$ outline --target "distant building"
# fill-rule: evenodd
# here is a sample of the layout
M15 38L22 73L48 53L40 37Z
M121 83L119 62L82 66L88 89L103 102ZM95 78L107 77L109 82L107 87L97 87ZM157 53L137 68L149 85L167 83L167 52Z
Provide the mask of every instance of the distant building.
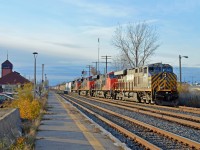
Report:
M12 72L13 66L13 64L8 60L6 60L6 61L2 63L2 77Z
M17 72L12 70L13 68L13 64L8 60L6 60L6 61L2 63L2 77L0 79L0 92L11 92L11 93L15 91L15 89L26 83L29 83L30 81L22 76Z

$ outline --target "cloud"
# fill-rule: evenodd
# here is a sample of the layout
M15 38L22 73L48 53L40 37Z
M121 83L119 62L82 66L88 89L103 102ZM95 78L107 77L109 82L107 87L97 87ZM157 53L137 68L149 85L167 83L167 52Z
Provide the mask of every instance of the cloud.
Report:
M53 45L65 47L70 48L84 48L81 46L76 44L62 43L57 42L45 41L45 43L48 43Z
M133 11L133 6L131 9L127 6L117 5L115 1L115 3L102 3L95 1L88 1L78 0L74 1L68 0L61 0L63 1L70 4L75 5L77 7L81 8L82 11L90 13L104 16L113 17L124 17L128 16L129 9L131 11ZM125 10L127 11L124 11Z
M172 0L174 1L169 1L158 3L155 8L155 11L160 11L160 12L168 14L173 13L177 13L190 12L194 10L195 9L199 10L200 1L198 0L192 0L194 1L188 0ZM166 6L167 4L167 8Z
M84 35L85 34L90 35L98 37L99 36L103 36L109 38L111 37L114 32L114 31L116 28L116 26L106 26L108 27L104 26L81 26L80 29Z
M193 67L198 67L199 69L200 65L200 64L194 64Z

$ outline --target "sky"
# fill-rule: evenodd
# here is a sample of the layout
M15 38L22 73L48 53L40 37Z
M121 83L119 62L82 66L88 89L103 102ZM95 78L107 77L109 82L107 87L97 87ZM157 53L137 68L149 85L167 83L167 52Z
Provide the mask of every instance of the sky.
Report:
M95 66L94 62L98 60L98 45L101 57L107 55L113 57L120 52L112 45L112 38L118 25L125 25L129 23L135 23L145 21L150 25L156 27L159 38L160 47L156 51L149 61L151 63L157 62L168 63L176 68L179 64L178 55L190 57L187 59L182 57L182 66L188 68L200 68L200 62L199 58L200 50L200 0L108 0L101 0L97 1L93 0L27 0L0 0L0 62L4 62L7 58L7 52L9 60L14 64L14 70L32 81L34 73L34 61L33 52L38 52L37 61L37 80L40 81L42 77L41 72L43 63L44 65L44 72L49 80L51 86L65 81L69 81L81 75L82 70L88 70L87 65L91 65ZM105 63L100 64L101 71L105 68ZM198 77L198 71L194 72L194 76ZM98 37L100 41L98 44ZM184 68L183 75L184 77Z

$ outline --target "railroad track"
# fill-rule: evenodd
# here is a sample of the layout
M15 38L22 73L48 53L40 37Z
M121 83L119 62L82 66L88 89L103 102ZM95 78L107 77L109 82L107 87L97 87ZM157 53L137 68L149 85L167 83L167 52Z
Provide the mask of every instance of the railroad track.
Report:
M100 102L101 100L102 104L104 101L106 104L110 103L117 107L123 108L132 111L139 112L143 114L152 116L163 119L174 122L191 127L198 129L200 129L200 117L196 116L192 116L190 113L190 115L186 114L172 112L164 110L155 109L155 108L141 106L139 105L135 105L135 103L127 103L119 101L112 100L108 100L100 98L89 98L88 96L88 99L93 100Z
M143 111L138 109L128 108L124 106L121 106L121 104L116 105L110 104L113 103L109 100L107 100L107 103L103 102L103 101L101 98L99 101L94 99L90 99L91 100L97 105L102 104L100 105L104 104L104 107L107 107L107 105L114 106L111 108L107 108L110 109L115 109L116 107L120 109L121 113L134 118L143 122L145 122L152 125L174 133L184 137L189 138L198 142L200 142L200 132L199 128L200 124L186 120L179 119L174 117L170 117L165 115ZM87 98L88 101L89 98Z
M127 101L122 101L120 102L125 102L123 103L134 105L132 104L145 107L149 107L161 110L168 110L166 111L170 110L174 112L186 114L197 116L199 116L200 118L200 108L195 108L183 106L179 106L178 108L174 107L170 107L166 106L155 105L140 103L133 102ZM117 101L119 101L118 99Z
M145 123L128 116L122 115L121 111L117 108L114 108L118 111L113 111L113 107L112 105L108 110L107 106L104 105L102 106L97 105L97 102L93 103L90 103L93 101L80 98L81 97L77 98L67 96L67 98L65 95L65 98L78 108L84 109L85 112L87 108L90 112L90 114L97 116L102 119L101 117L105 118L110 123L109 126L114 126L115 130L119 131L121 135L125 135L126 139L125 141L127 145L131 148L132 148L139 145L143 145L142 147L146 149L190 149L194 148L198 149L200 148L200 144L199 143L194 141L175 134L161 129L159 128ZM131 141L132 142L127 142L127 141ZM142 144L142 143L146 143L147 144ZM89 113L88 111L86 112ZM140 141L143 140L142 142Z

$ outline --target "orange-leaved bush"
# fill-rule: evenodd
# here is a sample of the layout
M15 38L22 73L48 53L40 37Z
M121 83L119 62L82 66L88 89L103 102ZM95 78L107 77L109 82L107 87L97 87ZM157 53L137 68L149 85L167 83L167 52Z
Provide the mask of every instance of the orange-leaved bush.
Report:
M33 87L32 83L28 83L26 84L25 84L20 88L17 89L18 94L18 98L21 99L28 99L32 101L33 100L33 96L32 91L33 91Z
M39 101L37 100L33 100L32 91L33 87L32 89L32 84L28 83L29 84L25 84L22 88L17 89L18 93L18 99L14 100L11 105L11 106L19 108L20 113L20 117L23 119L33 120L37 118L39 116L40 112L40 110L41 106Z

